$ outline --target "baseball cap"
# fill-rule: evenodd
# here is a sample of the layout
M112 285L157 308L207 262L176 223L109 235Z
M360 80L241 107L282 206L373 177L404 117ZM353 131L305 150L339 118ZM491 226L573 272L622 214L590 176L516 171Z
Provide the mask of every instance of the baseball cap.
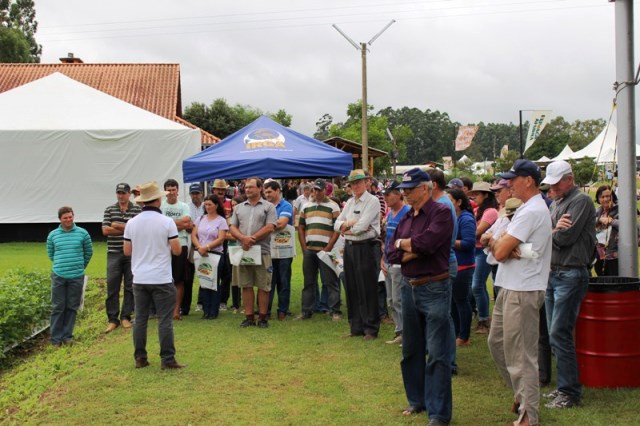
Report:
M501 174L500 173L500 178L509 180L519 176L525 177L530 176L539 184L541 177L540 168L536 164L529 160L520 159L516 160L514 164L509 171Z
M326 187L326 181L323 179L319 178L315 180L313 184L313 188L321 190L324 190Z
M553 185L557 183L561 180L563 176L572 173L572 169L570 164L565 161L562 160L553 162L547 166L545 178L542 181L543 184L548 184Z
M462 189L464 186L464 184L461 179L457 178L452 178L447 185L448 188L453 188Z
M402 183L397 187L401 189L408 188L414 188L422 183L431 181L430 175L426 172L417 167L408 171L403 174Z
M130 188L129 184L125 183L118 183L116 187L116 193L121 192L128 193L130 192Z
M400 183L394 180L383 190L384 195L386 195L394 191L400 192L399 184L400 186Z
M202 187L199 183L192 183L189 187L189 193L201 193L203 192Z
M510 182L506 179L500 179L496 184L490 187L491 191L497 191L501 189L509 187L508 186L508 182Z

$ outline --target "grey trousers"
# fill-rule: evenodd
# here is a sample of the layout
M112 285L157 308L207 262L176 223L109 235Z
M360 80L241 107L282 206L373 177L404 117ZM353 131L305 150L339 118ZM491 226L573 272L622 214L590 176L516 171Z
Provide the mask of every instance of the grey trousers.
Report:
M109 323L119 324L121 319L131 320L131 317L134 310L134 299L132 286L133 282L133 276L131 270L131 258L121 253L107 252L107 287L106 310ZM120 292L121 284L124 285L122 307L120 310Z
M154 304L158 322L158 333L160 348L160 356L163 363L175 361L175 353L173 325L173 313L176 301L176 289L173 283L161 284L137 284L133 283L133 288L135 300L135 309L136 319L133 330L134 358L147 358L146 344L147 342L147 330L150 307Z

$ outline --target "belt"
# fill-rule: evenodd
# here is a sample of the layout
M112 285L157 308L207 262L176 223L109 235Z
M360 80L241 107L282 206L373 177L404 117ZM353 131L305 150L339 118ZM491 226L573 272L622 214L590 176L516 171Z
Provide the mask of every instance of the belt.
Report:
M449 271L441 274L432 276L428 276L420 277L408 280L410 285L413 287L427 285L433 282L441 281L449 277Z
M349 245L372 245L372 244L377 242L377 240L373 239L367 239L365 240L345 240L345 243Z
M569 265L565 266L561 265L551 265L551 267L550 267L552 271L568 271L576 269L581 269L586 267L584 266L575 266Z

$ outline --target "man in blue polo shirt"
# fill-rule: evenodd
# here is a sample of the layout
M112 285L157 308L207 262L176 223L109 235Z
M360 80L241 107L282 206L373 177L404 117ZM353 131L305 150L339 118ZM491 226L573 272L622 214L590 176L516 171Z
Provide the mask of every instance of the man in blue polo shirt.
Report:
M295 232L293 226L293 206L281 197L281 188L278 182L274 180L270 180L264 184L264 194L266 199L276 207L276 213L277 221L275 230L271 237L271 248L273 269L271 290L268 308L268 315L271 316L271 312L274 296L277 291L278 294L278 320L284 320L289 310L291 283L291 269L293 249L295 246Z

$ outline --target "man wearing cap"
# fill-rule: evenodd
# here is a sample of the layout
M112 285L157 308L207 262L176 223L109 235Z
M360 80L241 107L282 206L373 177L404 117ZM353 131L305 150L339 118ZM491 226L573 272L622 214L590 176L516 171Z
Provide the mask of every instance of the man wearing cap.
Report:
M380 234L380 203L375 196L366 191L366 176L363 170L357 169L351 172L348 179L353 191L354 196L347 203L334 224L334 230L343 234L345 241L344 259L345 289L350 329L350 336L364 336L365 341L377 338L380 322L377 292L377 285L380 263L380 255L374 252L381 250L378 238Z
M192 244L189 244L188 259L186 266L187 267L184 284L184 293L180 311L181 315L189 315L192 299L193 284L195 275L195 267L193 259L194 248ZM191 200L188 204L191 218L195 221L204 214L203 194L203 190L200 183L192 183L189 187L189 192ZM198 302L200 302L200 298L198 298Z
M190 242L189 234L192 229L193 225L189 207L186 203L178 200L179 183L173 179L168 179L164 184L164 189L167 193L166 200L162 202L161 209L164 215L172 218L175 222L179 232L179 240L182 247L182 252L178 255L173 256L171 262L173 278L177 290L176 303L174 311L174 319L181 320L180 311L184 294L184 284L187 272L188 254L188 249Z
M400 220L389 246L388 260L392 263L400 263L402 275L402 303L403 335L401 368L405 391L410 406L402 413L407 416L427 410L430 425L448 425L452 416L452 362L455 344L454 328L450 312L451 298L449 256L454 223L449 206L435 202L432 196L432 185L430 175L418 168L413 168L404 174L400 187L411 210Z
M237 205L230 220L230 231L233 236L241 245L244 250L248 250L256 244L261 248L261 265L241 265L235 270L238 272L237 283L242 290L242 297L246 318L240 325L244 328L256 325L254 313L255 296L253 286L258 287L258 296L259 318L258 327L265 328L269 326L267 318L271 285L272 263L270 249L270 235L274 230L277 222L275 206L260 197L263 185L262 180L258 178L248 178L245 183L245 193L248 200Z
M385 201L390 210L385 219L386 228L386 234L383 258L381 261L381 268L385 275L385 281L387 298L388 304L391 308L391 312L395 328L395 338L385 342L389 344L402 344L402 318L401 295L401 263L391 264L388 259L389 244L392 240L396 228L399 222L410 209L405 203L399 187L400 183L393 180L384 191Z
M554 201L551 206L551 217L553 228L553 249L551 259L551 271L548 284L545 303L550 342L557 359L557 390L545 396L554 399L545 406L551 408L569 408L580 404L582 390L578 374L578 369L573 332L581 304L587 290L589 279L589 273L596 243L595 232L595 207L591 197L580 191L575 182L570 164L565 161L557 161L549 164L543 183L551 185Z
M516 211L504 234L498 239L489 239L489 249L499 264L495 282L501 289L495 302L488 342L491 355L503 379L513 392L514 400L511 409L518 417L514 425L539 425L538 341L539 337L539 310L543 303L548 279L552 247L551 234L551 221L547 207L539 192L538 186L541 178L539 167L530 160L516 160L510 171L502 174L502 178L509 180L514 197L524 202ZM535 256L521 256L520 244L530 244Z
M339 279L335 272L318 257L319 251L331 252L340 234L334 231L334 224L340 212L339 206L325 195L326 183L323 179L317 179L313 185L313 200L305 204L300 215L298 233L301 248L304 254L303 263L304 286L302 291L301 314L300 319L310 319L317 302L316 297L318 293L318 272L320 272L323 288L327 289L327 304L331 315L334 320L339 320L341 315L340 307L341 301Z
M176 361L172 318L176 302L176 288L172 281L171 255L176 256L182 252L182 246L179 240L177 227L174 220L164 215L160 209L162 199L167 193L161 190L156 182L149 182L140 186L141 194L135 201L145 203L141 213L129 221L125 229L123 250L125 255L131 256L131 266L133 274L133 290L135 298L136 319L133 332L135 368L143 368L149 366L146 347L148 319L151 307L154 305L158 321L158 334L162 369L179 369L185 367Z
M283 199L280 185L276 180L272 180L264 184L264 194L266 199L275 206L277 221L275 227L275 231L271 236L271 253L273 269L269 302L268 309L268 316L270 317L275 294L277 291L278 299L277 317L280 321L284 320L289 310L291 287L291 265L294 258L289 256L283 257L279 252L275 250L275 238L283 238L295 246L295 232L294 228L288 228L289 225L293 226L293 208L289 202Z
M108 325L104 333L110 333L122 324L123 328L128 329L132 327L131 318L134 308L134 298L132 286L133 280L131 269L131 258L123 254L123 235L127 222L141 212L140 207L130 201L130 186L126 183L119 183L116 187L117 202L106 207L103 217L102 228L103 235L107 237L107 296L105 301ZM124 286L122 306L120 307L119 296L122 281Z

